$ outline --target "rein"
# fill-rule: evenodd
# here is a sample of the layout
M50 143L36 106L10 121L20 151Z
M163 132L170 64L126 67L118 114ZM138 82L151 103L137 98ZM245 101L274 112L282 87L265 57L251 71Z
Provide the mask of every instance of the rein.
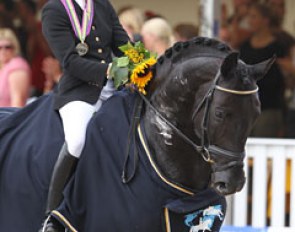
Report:
M135 175L137 165L138 161L138 152L136 146L133 147L134 153L133 170L131 174L127 174L127 166L129 161L129 157L130 145L132 139L135 145L135 129L140 120L140 116L143 102L155 112L157 116L161 118L164 122L174 130L178 136L179 136L186 142L194 148L202 157L205 162L212 164L217 163L212 159L211 154L215 154L219 156L223 156L229 160L228 164L216 166L215 164L213 168L215 172L220 172L225 170L231 167L244 164L242 161L245 156L245 151L239 152L235 152L224 149L219 147L215 145L210 145L210 141L208 133L209 115L210 108L213 97L215 90L221 91L227 93L237 95L250 95L258 92L258 87L252 90L243 91L235 90L230 89L219 86L217 83L220 77L220 71L218 71L214 79L212 84L207 93L197 107L193 114L192 121L204 106L205 107L204 116L202 120L202 132L201 145L198 145L187 136L179 129L164 117L151 103L142 93L138 92L140 98L137 98L133 112L132 118L133 118L128 134L128 141L122 175L122 182L126 184L130 182Z
M245 157L245 151L239 152L235 152L224 149L214 145L210 145L210 142L208 134L209 112L211 104L215 90L218 90L227 93L238 95L248 95L253 94L258 92L258 87L253 90L244 91L234 90L222 87L216 84L220 77L220 71L218 71L216 75L212 84L207 93L197 107L192 117L193 120L202 108L204 105L205 109L204 116L202 122L202 132L201 145L198 145L194 142L179 129L164 117L151 103L145 96L139 93L144 102L169 126L176 132L176 134L193 147L196 151L200 153L205 162L211 163L211 164L216 162L211 158L211 153L214 153L232 160L237 160L231 166L241 162L241 157ZM218 171L223 171L220 167Z

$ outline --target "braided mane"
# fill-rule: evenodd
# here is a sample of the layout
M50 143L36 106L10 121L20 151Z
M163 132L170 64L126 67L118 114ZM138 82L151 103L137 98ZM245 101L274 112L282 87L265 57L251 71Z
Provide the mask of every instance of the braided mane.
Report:
M178 42L168 49L165 52L158 60L158 64L162 65L167 59L172 61L173 62L177 62L180 58L180 57L186 60L190 58L199 57L205 54L207 55L207 56L211 54L213 57L217 57L222 56L222 57L232 51L232 50L229 46L224 43L217 40L205 37L197 37L185 42Z
M204 37L196 37L188 41L182 42L178 42L168 49L165 52L162 56L158 58L157 64L153 66L152 70L155 78L153 80L150 85L151 87L151 92L161 81L161 79L168 76L173 66L180 64L190 59L201 57L208 57L225 58L232 50L228 45L215 39Z

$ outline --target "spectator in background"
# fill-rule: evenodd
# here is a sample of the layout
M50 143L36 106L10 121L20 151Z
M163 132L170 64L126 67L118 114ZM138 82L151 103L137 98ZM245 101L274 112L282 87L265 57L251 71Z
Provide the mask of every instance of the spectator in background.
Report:
M19 56L20 52L20 48L19 43L13 31L10 29L1 28L0 31L0 107L23 107L26 103L29 94L30 84L30 68L28 64L24 59Z
M120 8L117 10L117 14L118 16L122 14L123 12L131 9L135 7L132 5L124 5L124 6Z
M44 72L45 76L45 83L43 91L43 93L47 93L51 91L55 88L61 77L62 73L62 71L58 60L52 57L47 57L43 60L42 67L42 71Z
M11 17L10 10L8 10L6 5L4 1L0 1L0 28L13 28L13 21Z
M151 10L147 10L146 12L145 10L145 14L146 20L149 20L155 18L164 18L164 16L158 13Z
M124 29L127 33L130 39L134 42L140 41L141 40L141 36L140 35L141 29L145 21L145 17L144 12L137 8L131 7L123 11L120 11L119 18L120 22Z
M36 15L37 21L41 22L42 10L44 6L47 2L49 0L37 0L36 3Z
M194 37L198 36L198 27L192 24L187 23L183 23L175 26L173 30L174 32L175 41L183 42L191 39Z
M230 42L230 34L229 27L228 10L227 5L223 2L221 5L221 10L220 15L221 13L220 19L220 23L219 34L218 36L220 40L224 42L229 44Z
M250 7L249 14L249 24L253 34L250 39L241 46L240 53L240 57L246 64L255 64L270 58L275 55L278 57L283 57L287 55L287 53L277 40L273 32L273 31L277 26L278 22L277 18L271 9L267 5L261 4L254 4ZM261 101L261 108L262 112L255 125L251 136L262 137L278 137L283 127L283 112L285 103L284 100L284 92L285 88L284 81L284 77L280 69L278 64L275 63L263 79L258 81L260 101Z
M229 37L227 38L223 38L221 39L225 40L230 43L231 47L235 48L233 49L238 49L251 35L251 33L247 16L248 15L249 7L254 0L233 0L234 10L234 14L230 17L229 18L224 15L227 12L223 5L222 12L223 19L222 26L222 32L223 36L221 37ZM225 30L229 30L226 33ZM223 21L226 20L226 22Z
M51 54L50 50L45 39L42 34L41 23L37 21L36 16L37 11L37 7L35 2L31 0L20 0L17 4L17 8L19 16L22 21L25 28L26 36L25 50L24 52L30 64L32 71L32 86L33 92L30 94L33 96L38 96L42 95L45 83L45 76L42 70L42 65L43 59Z
M277 59L277 63L282 67L280 68L284 71L286 78L286 100L287 106L285 124L285 129L284 133L285 137L291 138L295 138L295 51L294 46L291 50L290 55L290 57Z
M291 50L295 43L294 37L283 29L283 25L285 13L285 0L267 0L267 3L274 12L278 18L278 24L274 31L277 39L281 44L281 45L285 47L285 49L289 51L289 52L291 56Z
M285 0L266 0L266 2L272 9L277 16L279 21L279 25L282 25L284 21L285 11Z
M143 38L143 41L147 49L158 54L158 56L162 55L165 51L165 50L171 46L172 46L173 40L172 28L171 27L165 19L161 18L154 18L145 22L145 23L142 28L141 34Z
M286 91L285 95L287 99L287 107L285 124L285 129L284 133L286 137L291 137L295 138L295 41L294 37L283 29L282 26L284 21L285 11L285 0L267 0L267 4L271 7L278 17L279 22L278 26L275 31L275 35L278 41L285 49L288 53L287 57L277 59L277 62L280 66L282 71L284 72L286 84Z

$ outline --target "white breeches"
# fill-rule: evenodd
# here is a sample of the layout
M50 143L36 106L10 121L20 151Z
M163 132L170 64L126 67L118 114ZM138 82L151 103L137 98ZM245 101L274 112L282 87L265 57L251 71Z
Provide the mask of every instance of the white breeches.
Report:
M106 85L102 89L100 96L98 100L94 105L81 101L73 101L68 103L58 110L62 120L65 137L65 141L67 144L68 150L70 154L77 158L79 158L81 154L85 144L87 126L94 113L99 110L103 102L107 100L111 96L112 96L115 90L112 80L108 80Z

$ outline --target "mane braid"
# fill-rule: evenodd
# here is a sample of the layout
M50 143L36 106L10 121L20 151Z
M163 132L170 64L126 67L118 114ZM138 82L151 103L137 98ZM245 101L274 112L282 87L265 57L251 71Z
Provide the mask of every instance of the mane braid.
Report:
M208 38L204 37L196 37L188 41L182 42L176 42L173 46L173 47L168 48L162 56L158 58L158 62L157 63L161 65L167 60L173 60L175 57L180 55L189 48L193 47L195 49L201 48L205 48L212 49L212 52L218 50L216 51L221 52L227 54L232 50L228 45L222 42L215 39Z
M229 46L224 43L214 39L203 37L196 37L188 41L182 42L177 42L171 47L167 49L163 55L158 58L157 62L151 69L153 73L153 76L158 78L153 78L148 87L148 92L155 90L155 87L159 85L162 81L162 77L168 76L172 66L179 62L179 63L193 58L204 57L223 58L233 50Z

